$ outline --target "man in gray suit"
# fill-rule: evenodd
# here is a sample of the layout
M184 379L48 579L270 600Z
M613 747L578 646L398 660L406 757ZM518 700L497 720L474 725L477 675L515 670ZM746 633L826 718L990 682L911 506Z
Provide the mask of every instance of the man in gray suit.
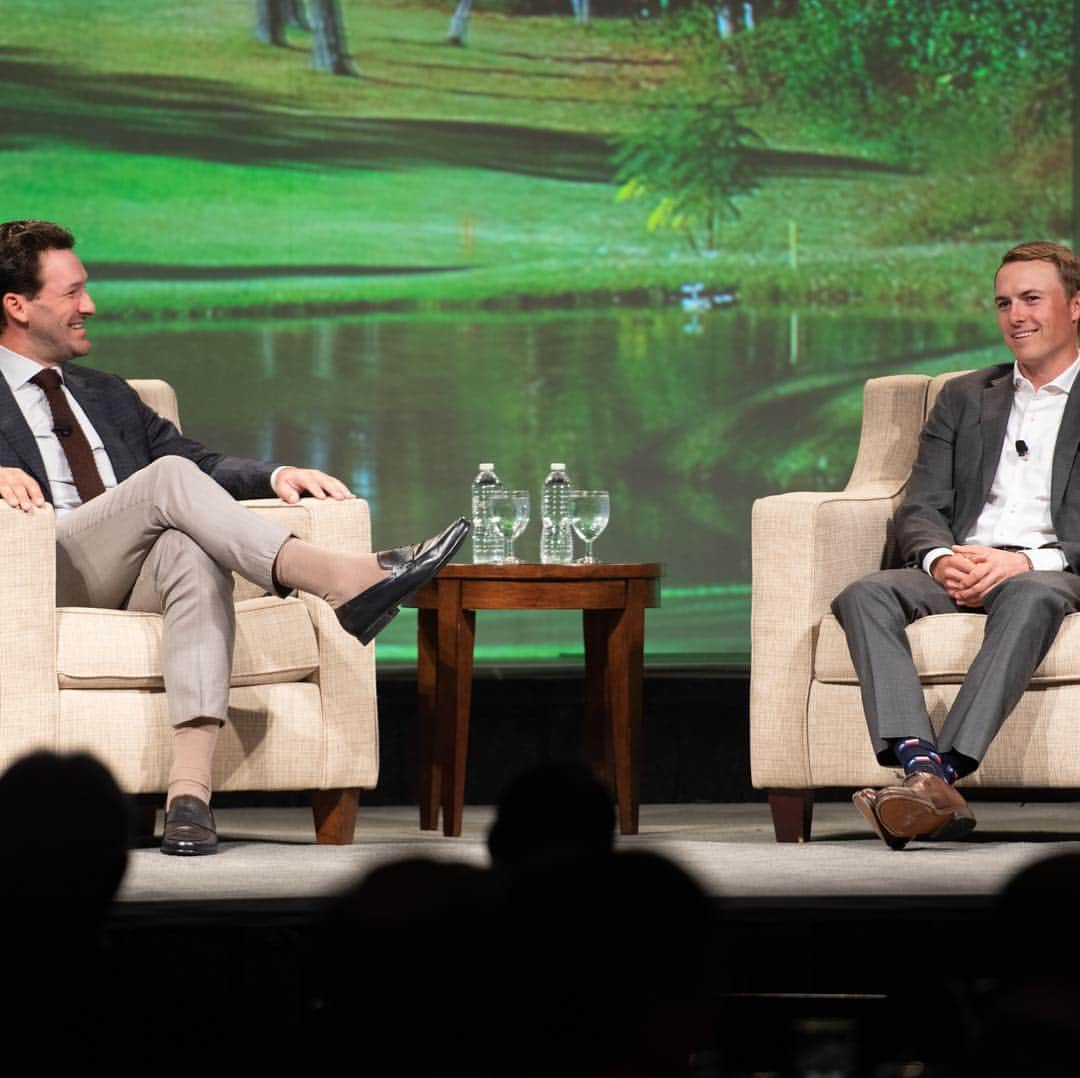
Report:
M366 645L395 616L401 604L450 560L470 528L462 519L428 542L373 554L339 554L308 544L239 505L235 499L277 496L290 503L305 495L337 499L354 497L341 481L320 471L226 456L181 435L174 425L147 407L121 378L70 363L91 350L85 323L96 312L71 233L46 221L17 221L0 224L0 498L14 509L32 513L50 503L57 514L57 605L132 609L162 614L162 665L174 738L162 851L175 854L214 853L218 841L209 809L212 759L219 729L227 717L234 636L233 571L280 596L297 589L318 595L334 607L342 626Z
M877 572L847 587L831 605L845 631L874 748L880 763L904 767L903 785L858 791L852 800L888 846L899 849L915 837L953 838L974 828L974 815L952 783L975 770L998 730L1015 707L1067 614L1080 610L1080 402L1078 332L1080 325L1080 260L1068 249L1052 243L1027 243L1007 251L994 280L999 330L1016 361L955 378L946 384L925 424L905 498L895 517L895 535L906 568ZM984 640L938 736L933 731L904 630L918 617L961 611L986 614Z

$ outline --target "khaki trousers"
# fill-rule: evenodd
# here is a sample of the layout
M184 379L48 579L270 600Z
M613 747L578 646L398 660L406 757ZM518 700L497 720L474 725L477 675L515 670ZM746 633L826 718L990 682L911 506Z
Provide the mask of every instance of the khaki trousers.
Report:
M289 533L282 525L271 523L243 506L188 459L170 455L156 461L113 488L57 520L57 605L125 609L163 614L162 659L170 722L174 725L196 718L226 719L235 633L232 571L270 592L279 591L273 580L274 559Z

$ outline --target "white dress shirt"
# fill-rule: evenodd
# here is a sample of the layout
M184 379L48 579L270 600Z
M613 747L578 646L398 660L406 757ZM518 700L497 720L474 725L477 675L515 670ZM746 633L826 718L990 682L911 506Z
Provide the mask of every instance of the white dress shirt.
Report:
M1004 442L989 495L972 531L962 542L974 545L1020 547L1035 570L1065 570L1065 556L1059 548L1039 549L1057 540L1051 517L1051 487L1053 458L1058 433L1071 390L1080 370L1079 358L1055 379L1036 390L1015 364L1012 375L1014 391ZM927 573L938 557L952 553L947 547L930 550L922 561ZM1022 455L1018 443L1026 450Z
M37 442L52 493L52 504L58 517L82 504L68 461L54 428L53 415L43 389L29 380L45 368L40 364L0 345L0 371L7 382ZM81 427L93 452L94 461L106 489L117 486L117 479L101 438L65 384L63 390L74 415ZM55 368L63 381L63 366Z

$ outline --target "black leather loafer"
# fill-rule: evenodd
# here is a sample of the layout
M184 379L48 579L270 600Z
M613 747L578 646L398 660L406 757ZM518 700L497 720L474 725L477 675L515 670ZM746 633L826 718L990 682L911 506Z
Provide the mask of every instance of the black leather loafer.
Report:
M167 809L161 852L170 855L191 856L217 853L218 838L212 812L207 804L193 795L181 795L174 798Z
M366 646L399 613L400 605L438 573L460 547L469 533L472 525L464 518L460 518L438 535L412 548L399 548L379 554L380 564L392 571L390 576L365 590L338 608L336 614L343 628Z
M430 547L441 539L441 535L423 541L419 543L376 552L376 559L382 569L392 572L399 572L411 562L427 551ZM414 605L409 597L401 601L400 607L410 608Z

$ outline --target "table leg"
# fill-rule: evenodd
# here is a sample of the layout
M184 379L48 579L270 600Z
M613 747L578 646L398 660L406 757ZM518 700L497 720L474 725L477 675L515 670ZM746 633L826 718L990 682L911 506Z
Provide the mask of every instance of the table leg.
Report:
M420 826L422 830L437 830L441 795L441 760L438 754L437 729L438 613L431 609L418 609L418 715L419 719L418 744L419 767L418 778Z
M461 609L461 581L443 580L439 585L437 702L438 751L441 762L443 830L448 837L461 835L468 746L474 640L475 636L475 611Z
M585 658L585 748L588 761L596 778L615 793L615 784L612 757L611 726L609 720L609 702L607 696L607 646L612 623L616 612L605 610L584 610L583 615L583 631Z
M607 664L607 693L620 830L624 834L637 834L640 790L640 742L642 699L644 612L648 591L646 582L641 580L627 580L627 604L609 624Z

